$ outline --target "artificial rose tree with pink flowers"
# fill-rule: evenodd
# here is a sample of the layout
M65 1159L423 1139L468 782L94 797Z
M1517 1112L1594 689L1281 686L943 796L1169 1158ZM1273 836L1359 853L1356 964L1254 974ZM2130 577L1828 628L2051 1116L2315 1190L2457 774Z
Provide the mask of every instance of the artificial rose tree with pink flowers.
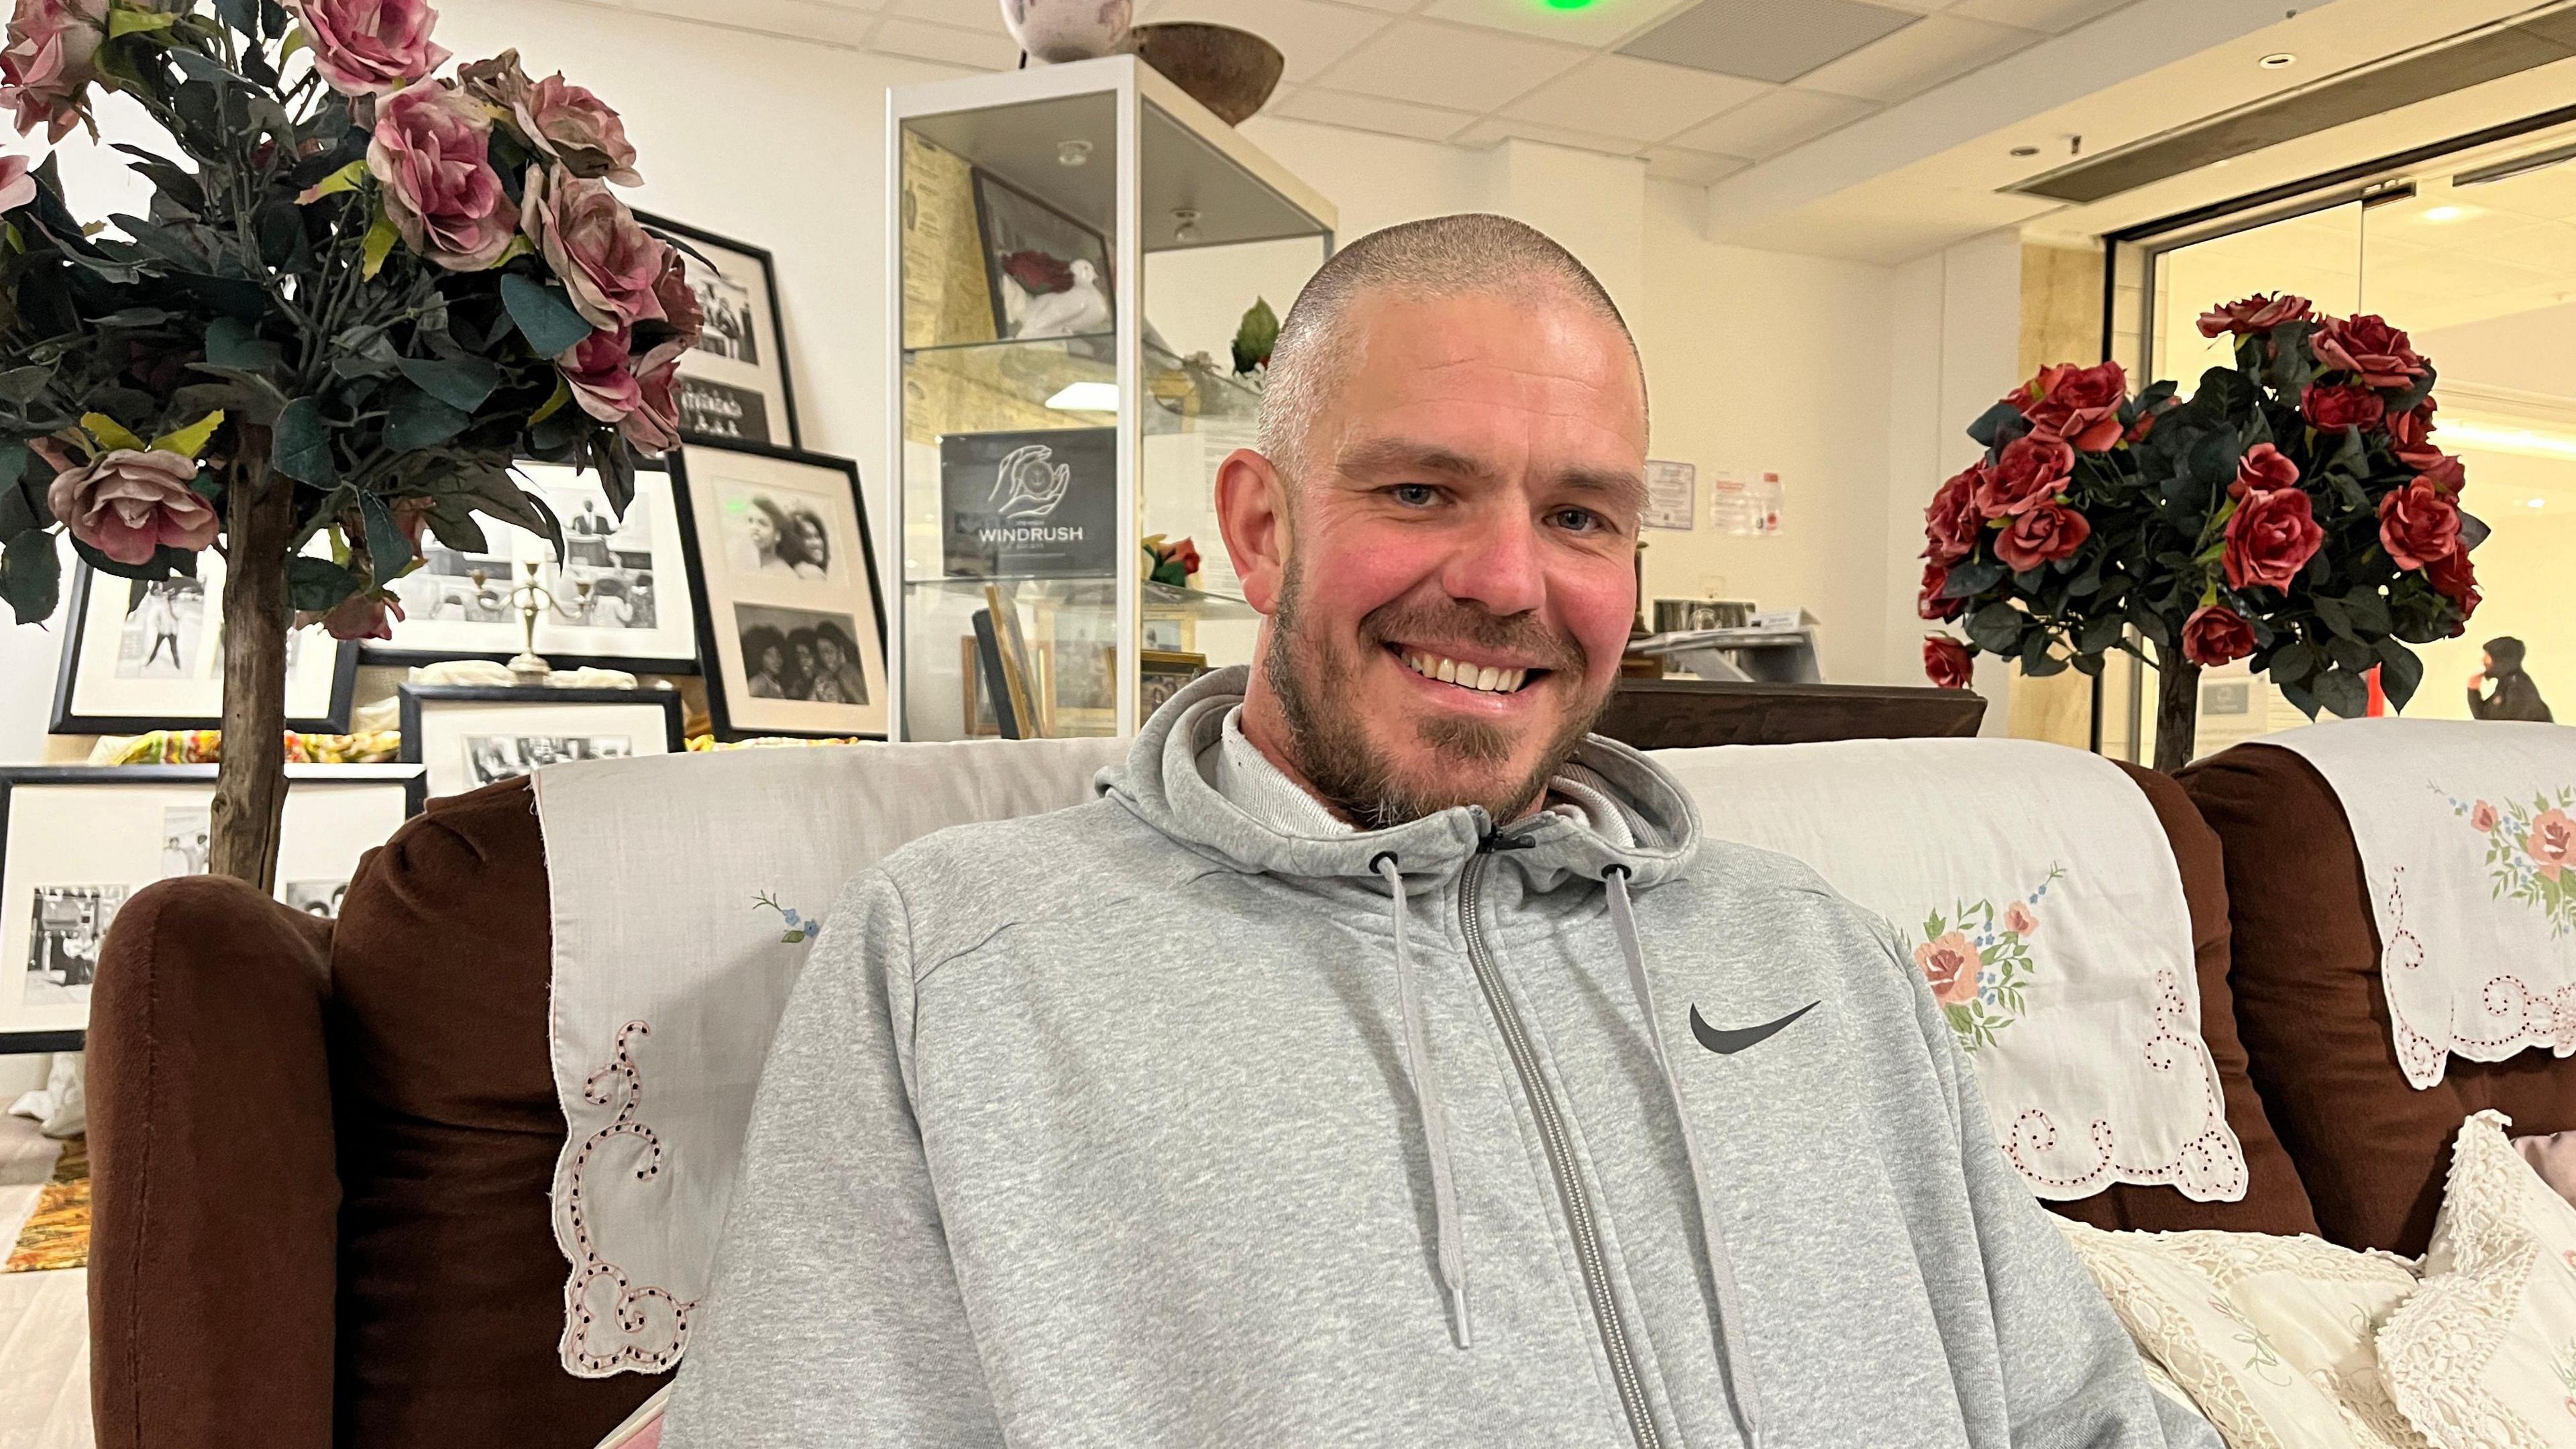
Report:
M562 539L559 520L509 472L519 458L595 468L618 512L631 497L636 463L677 443L676 369L703 326L673 245L643 227L610 188L641 180L617 114L560 75L531 80L513 52L436 75L451 56L431 38L437 15L419 0L18 0L0 56L0 96L22 132L59 145L87 124L99 90L125 93L167 132L166 152L118 146L154 192L145 214L85 225L68 210L52 157L0 156L0 591L22 624L49 618L60 594L56 531L97 571L142 580L192 573L207 548L224 555L223 749L213 817L213 870L267 884L284 792L282 728L286 632L315 625L342 639L384 637L401 612L389 585L418 564L424 532L460 552L487 552L478 514Z
M2198 320L2205 337L2234 336L2235 366L2209 369L2188 401L2165 381L2132 396L2119 364L2048 366L1969 427L1985 456L1941 486L1927 510L1920 614L1964 629L1926 639L1926 672L1943 687L1965 687L1977 650L2014 660L2032 676L2077 669L2096 676L2114 649L2147 658L2160 672L2156 766L2175 770L2192 758L2200 671L2246 658L2305 713L2363 714L2375 679L2390 705L2402 708L2420 682L2421 664L2409 646L2460 634L2479 601L2470 555L2487 529L2459 506L2463 467L2432 442L2435 370L2400 331L2376 316L2325 317L2299 297L2260 295L2212 309Z

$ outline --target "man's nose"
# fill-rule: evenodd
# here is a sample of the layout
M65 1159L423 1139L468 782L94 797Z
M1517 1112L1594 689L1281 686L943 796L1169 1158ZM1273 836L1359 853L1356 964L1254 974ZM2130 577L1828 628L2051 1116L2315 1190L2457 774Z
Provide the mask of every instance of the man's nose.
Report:
M1545 602L1546 590L1540 539L1535 521L1515 512L1480 522L1451 557L1442 579L1444 589L1453 599L1473 603L1498 616L1536 611Z

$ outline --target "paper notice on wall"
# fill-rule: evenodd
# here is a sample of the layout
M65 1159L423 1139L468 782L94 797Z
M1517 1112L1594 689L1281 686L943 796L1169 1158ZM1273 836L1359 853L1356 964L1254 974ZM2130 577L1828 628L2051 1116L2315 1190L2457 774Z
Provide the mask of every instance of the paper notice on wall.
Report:
M1643 527L1687 531L1696 527L1696 465L1685 462L1650 460L1646 465L1647 498L1642 519Z
M1740 536L1766 536L1780 533L1784 489L1779 474L1773 472L1745 475L1723 470L1712 481L1712 524L1718 532Z

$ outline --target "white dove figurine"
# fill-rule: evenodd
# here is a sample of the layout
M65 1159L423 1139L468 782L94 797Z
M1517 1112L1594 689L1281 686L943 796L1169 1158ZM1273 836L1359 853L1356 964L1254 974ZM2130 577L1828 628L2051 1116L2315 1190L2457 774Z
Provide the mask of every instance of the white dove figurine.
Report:
M1034 296L1025 304L1019 338L1062 337L1106 332L1112 328L1112 311L1095 266L1089 260L1076 260L1071 264L1072 284L1067 290Z

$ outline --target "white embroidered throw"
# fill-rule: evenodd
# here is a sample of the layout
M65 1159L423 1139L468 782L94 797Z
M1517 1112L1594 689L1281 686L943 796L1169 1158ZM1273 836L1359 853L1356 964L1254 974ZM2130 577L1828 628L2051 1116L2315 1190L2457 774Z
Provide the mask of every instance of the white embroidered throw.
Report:
M2540 723L2367 719L2324 723L2268 737L2259 743L2293 751L2308 761L2332 788L2352 829L2382 950L2380 963L2397 1058L2409 1083L2422 1090L2442 1080L2449 1055L2495 1062L2540 1045L2563 1057L2576 1053L2576 730Z
M553 937L551 1052L558 1097L570 1128L552 1188L556 1238L569 1263L560 1361L576 1377L662 1371L678 1361L706 1289L762 1062L789 988L846 881L904 843L951 824L1037 813L1087 800L1096 770L1124 756L1126 741L1086 740L767 749L637 758L554 767L534 777L548 867Z
M1708 836L1771 849L1805 860L1842 894L1890 921L1973 1063L2000 1148L2040 1198L2081 1199L2118 1182L2171 1185L2195 1201L2241 1200L2248 1184L2241 1148L2226 1122L2218 1074L2200 1031L2200 1000L2187 904L2171 847L2144 794L2111 762L2080 751L2028 741L1931 739L1662 751L1656 757L1694 792Z

